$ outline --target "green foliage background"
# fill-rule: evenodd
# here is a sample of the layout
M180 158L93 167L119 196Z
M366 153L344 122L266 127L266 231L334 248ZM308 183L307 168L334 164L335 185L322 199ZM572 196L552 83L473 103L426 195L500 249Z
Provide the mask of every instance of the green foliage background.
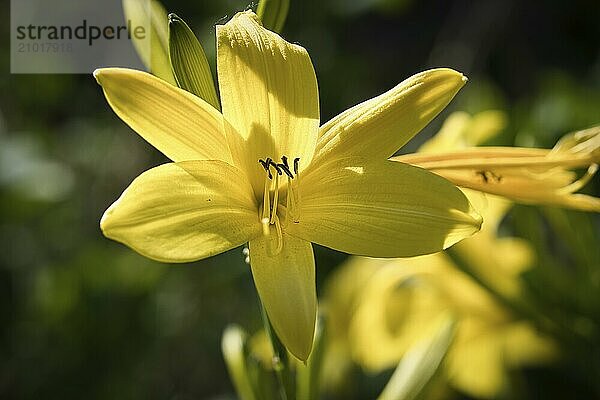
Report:
M198 263L172 266L149 261L100 235L99 219L105 209L137 174L166 160L158 152L131 131L113 114L91 75L10 75L9 70L9 6L6 0L2 3L0 106L0 398L39 399L171 399L234 398L220 353L220 334L227 324L237 322L252 332L260 328L260 317L250 273L239 249ZM352 105L383 92L414 73L429 67L449 66L467 74L471 80L449 108L403 151L409 151L438 129L445 115L454 110L474 112L494 108L507 111L511 123L497 144L551 147L562 134L600 123L600 4L593 1L510 1L308 0L292 2L284 37L309 49L319 81L323 122ZM528 371L519 389L520 396L548 398L600 398L600 388L594 378L600 373L600 258L598 243L600 226L598 216L567 211L519 206L509 215L503 229L532 239L540 255L540 266L527 275L533 304L566 326L566 361L556 368ZM214 24L248 6L248 2L164 0L165 7L183 17L195 31L214 66ZM326 249L317 248L318 288L345 256ZM357 373L355 398L371 398L383 385L386 377L366 377ZM600 186L596 178L586 190L599 195Z

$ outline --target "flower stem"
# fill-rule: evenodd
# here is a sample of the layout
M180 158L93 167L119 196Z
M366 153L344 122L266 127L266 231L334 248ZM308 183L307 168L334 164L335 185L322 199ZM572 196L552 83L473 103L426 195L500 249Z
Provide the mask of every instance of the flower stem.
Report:
M262 302L259 300L262 318L265 332L272 346L273 354L272 364L277 380L279 394L281 400L294 400L292 385L289 357L286 349L281 342L274 331Z

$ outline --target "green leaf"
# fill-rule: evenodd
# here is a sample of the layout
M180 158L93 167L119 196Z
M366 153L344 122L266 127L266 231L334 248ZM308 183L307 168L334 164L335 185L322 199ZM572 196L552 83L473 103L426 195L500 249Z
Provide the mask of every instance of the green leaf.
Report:
M433 376L445 355L451 343L454 333L454 321L449 315L444 315L439 320L438 329L427 337L419 342L407 352L398 365L383 391L378 398L378 400L411 400L416 398Z
M326 344L326 325L325 316L319 315L317 322L313 347L312 351L307 361L306 365L299 364L297 367L297 377L296 381L297 387L297 399L319 399L320 378Z
M239 326L233 325L226 328L223 334L221 345L222 345L222 351L230 377L233 383L240 400L256 400L246 362L246 351L245 347L247 335Z
M289 9L290 1L288 0L261 0L258 5L257 14L261 20L264 27L278 33L283 29Z
M144 64L152 74L174 85L176 84L171 68L168 51L168 21L167 12L158 0L123 0L123 5L125 17L127 21L131 21L131 26L139 26L148 27L150 31L150 42L148 46L147 39L137 39L135 35L132 35L133 44L141 59Z
M179 87L196 95L212 105L215 109L220 110L220 106L215 87L210 67L203 49L201 45L188 25L180 18L175 14L171 13L168 17L169 23L169 49L170 61L175 78Z

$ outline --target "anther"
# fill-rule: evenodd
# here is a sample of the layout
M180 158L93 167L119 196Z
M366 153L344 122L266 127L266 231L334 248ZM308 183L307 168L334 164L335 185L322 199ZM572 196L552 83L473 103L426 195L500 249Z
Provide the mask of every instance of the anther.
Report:
M290 170L288 162L288 158L286 156L282 156L281 158L282 162L283 163L277 164L286 174L286 175L292 179L294 177Z
M298 169L300 158L298 158L298 157L294 159L293 164L294 170L294 174L298 175Z
M278 164L278 165L286 174L289 178L293 179L294 177L290 170L288 166L284 164Z
M272 175L269 167L272 162L271 158L267 158L263 161L264 160L260 159L258 161L263 167L268 174L269 179L272 179Z
M269 163L269 165L272 165L276 170L278 174L278 175L282 175L282 171L277 163L275 163L271 158L267 159Z

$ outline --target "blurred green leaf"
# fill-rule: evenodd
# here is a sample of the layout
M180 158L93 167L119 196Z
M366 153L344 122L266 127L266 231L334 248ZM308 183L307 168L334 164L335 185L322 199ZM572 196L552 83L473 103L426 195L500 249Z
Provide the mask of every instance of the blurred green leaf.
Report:
M249 373L246 363L246 354L245 345L247 337L246 333L238 326L233 325L226 328L222 338L222 351L229 373L231 379L241 400L255 400L255 396L253 391Z
M170 61L175 78L179 87L196 95L212 105L215 109L220 110L220 106L215 87L210 67L204 51L201 45L188 25L180 18L176 14L172 13L168 15L169 23L169 49Z
M161 3L155 0L123 0L123 7L126 19L131 22L131 26L141 26L150 28L150 43L145 39L136 39L136 35L132 35L132 39L139 56L146 67L156 76L174 85L176 84L172 71L169 57L168 46L168 18L167 13Z
M597 235L590 214L576 211L550 207L545 207L540 209L552 228L558 235L562 244L568 248L570 254L576 262L574 264L582 275L585 283L598 284L600 280L598 265L600 258L600 249L597 245Z
M315 399L319 398L319 392L321 371L322 367L326 344L326 323L323 318L319 318L317 323L313 348L306 365L298 365L297 374L297 399Z
M439 327L437 330L411 348L401 360L378 400L408 400L415 399L420 393L433 376L445 355L451 343L454 333L454 320L448 315L440 316Z
M288 0L261 0L258 6L257 13L263 24L263 26L270 30L280 33L284 26L289 9L290 1Z

